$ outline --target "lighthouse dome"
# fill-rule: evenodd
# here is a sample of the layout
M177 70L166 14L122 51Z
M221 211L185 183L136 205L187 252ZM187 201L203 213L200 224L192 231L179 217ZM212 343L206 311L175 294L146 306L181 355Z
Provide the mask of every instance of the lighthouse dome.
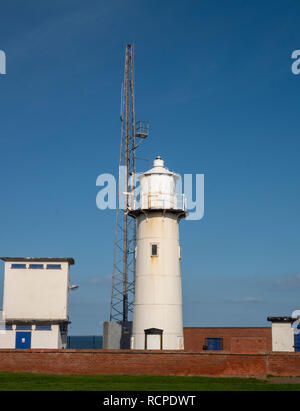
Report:
M159 156L157 156L153 164L153 168L145 172L139 177L140 183L140 209L184 209L184 202L182 194L177 194L177 183L179 179L179 175L167 169L164 165L163 159Z

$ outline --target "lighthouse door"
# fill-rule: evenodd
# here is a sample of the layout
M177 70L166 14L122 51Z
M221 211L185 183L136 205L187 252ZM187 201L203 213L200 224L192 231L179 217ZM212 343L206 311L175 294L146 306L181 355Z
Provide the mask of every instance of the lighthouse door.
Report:
M147 349L152 350L157 350L161 349L161 345L160 340L161 340L160 335L150 335L150 334L146 336L147 338Z
M150 328L152 329L146 329L145 332L145 349L148 350L161 350L162 348L162 338L163 330L154 328Z

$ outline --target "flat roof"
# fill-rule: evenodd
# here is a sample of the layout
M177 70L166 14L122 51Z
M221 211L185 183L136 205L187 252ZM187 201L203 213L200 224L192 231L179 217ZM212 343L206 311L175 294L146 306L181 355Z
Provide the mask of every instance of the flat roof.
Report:
M267 320L273 323L273 322L277 322L290 323L294 322L297 318L294 318L290 316L276 316L274 317L267 317Z
M75 262L73 258L65 257L67 258L57 257L59 258L47 257L43 258L39 257L0 257L1 260L8 262L67 262L71 265L75 264Z
M37 324L35 325L54 324L52 325L59 324L71 324L71 321L70 321L66 319L23 319L17 318L19 319L10 318L6 318L5 320L5 324L10 325L24 325L22 324L32 325Z

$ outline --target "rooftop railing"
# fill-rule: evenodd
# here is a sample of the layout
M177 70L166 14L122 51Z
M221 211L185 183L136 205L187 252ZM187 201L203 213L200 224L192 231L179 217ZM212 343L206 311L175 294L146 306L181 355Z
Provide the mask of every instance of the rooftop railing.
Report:
M187 207L185 194L174 193L176 194L160 193L144 193L139 196L141 198L135 198L134 193L130 193L128 200L130 210L149 209L170 209L186 211Z

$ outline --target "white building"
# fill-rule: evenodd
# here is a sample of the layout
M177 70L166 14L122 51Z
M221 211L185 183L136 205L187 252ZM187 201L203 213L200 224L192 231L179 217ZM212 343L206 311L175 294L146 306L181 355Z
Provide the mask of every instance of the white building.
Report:
M131 201L132 207L130 215L136 218L137 227L135 291L133 326L131 345L131 349L160 349L179 350L184 348L182 317L182 299L180 265L181 252L179 242L179 220L186 216L184 196L176 194L176 184L179 176L165 168L163 160L158 156L154 162L154 167L139 177L141 185L140 204L136 205L135 200Z
M287 317L268 317L267 319L272 322L272 351L285 352L292 352L300 350L300 337L299 339L300 334L296 333L294 328L291 324L297 319L291 317L285 316Z
M3 311L4 325L0 333L0 348L66 348L67 342L67 333L69 321L68 314L69 268L75 261L71 258L23 258L1 257L5 264L3 298Z

